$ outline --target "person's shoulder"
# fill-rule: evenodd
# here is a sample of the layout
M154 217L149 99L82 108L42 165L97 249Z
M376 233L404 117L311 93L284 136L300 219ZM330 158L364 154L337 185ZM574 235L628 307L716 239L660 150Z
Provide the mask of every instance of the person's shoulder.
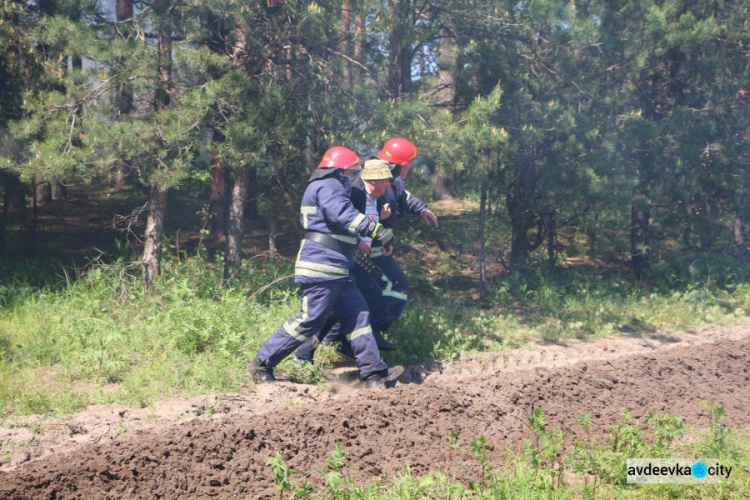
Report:
M343 184L337 178L324 178L311 182L307 187L303 198L314 199L319 201L334 198L341 196L347 196L348 193Z
M332 177L327 177L315 182L317 185L316 189L320 190L325 189L335 191L341 190L342 191L346 190L346 189L342 180L334 176L330 176Z

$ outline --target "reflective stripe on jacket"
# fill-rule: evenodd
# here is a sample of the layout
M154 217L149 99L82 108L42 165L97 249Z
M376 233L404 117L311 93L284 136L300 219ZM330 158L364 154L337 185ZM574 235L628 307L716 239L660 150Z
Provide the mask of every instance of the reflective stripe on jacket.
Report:
M300 220L304 230L328 234L345 243L357 245L357 235L366 236L370 219L354 208L350 198L348 182L338 171L324 177L310 181L303 196L300 211ZM309 240L302 240L295 265L295 282L306 283L348 278L352 262L350 258L325 246Z

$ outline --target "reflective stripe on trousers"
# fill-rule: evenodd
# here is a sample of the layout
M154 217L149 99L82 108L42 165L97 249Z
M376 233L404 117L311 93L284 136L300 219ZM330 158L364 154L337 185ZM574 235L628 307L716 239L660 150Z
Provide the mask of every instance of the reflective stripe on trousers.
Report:
M383 299L387 305L387 315L389 323L394 322L402 313L407 303L409 287L409 280L395 259L391 256L380 256L372 259L375 264L384 272L383 280L385 287L383 290Z
M264 342L258 353L257 358L263 365L271 367L275 366L296 349L304 341L322 329L332 311L341 323L341 332L351 338L351 344L362 377L388 368L381 357L371 330L369 310L365 301L352 279L343 279L302 285L302 304L299 314L287 320L277 332Z

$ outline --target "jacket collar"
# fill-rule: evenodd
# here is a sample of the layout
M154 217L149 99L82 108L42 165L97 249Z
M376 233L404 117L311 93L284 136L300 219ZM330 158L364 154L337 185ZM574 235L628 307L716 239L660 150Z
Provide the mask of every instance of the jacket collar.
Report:
M325 168L319 168L315 169L308 180L308 183L326 178L332 177L336 178L341 179L341 174L337 168L327 167Z

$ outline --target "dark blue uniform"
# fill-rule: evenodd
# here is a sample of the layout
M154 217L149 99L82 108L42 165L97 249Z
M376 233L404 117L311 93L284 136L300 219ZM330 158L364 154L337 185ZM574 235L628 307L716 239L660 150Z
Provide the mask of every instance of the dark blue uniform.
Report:
M280 329L263 344L256 359L263 366L272 368L296 349L299 345L322 329L332 312L341 324L341 331L350 343L360 370L360 377L364 378L387 369L373 337L368 306L350 274L352 263L351 257L314 241L303 239L295 265L295 282L302 284L302 305L299 313L285 322ZM305 230L329 235L345 245L356 245L358 236L370 236L373 222L362 213L355 209L350 199L348 180L337 169L330 173L316 171L303 196L300 219Z
M383 256L381 248L374 243L371 257L374 263L383 271L385 280L384 287L382 294L386 303L388 323L385 329L402 314L408 297L409 285L409 280L393 256ZM406 190L403 180L400 176L400 167L396 166L392 171L394 177L384 195L385 201L390 204L392 215L380 222L386 227L395 230L397 226L399 218L408 213L419 215L428 208L427 204Z
M352 271L357 287L364 298L369 308L371 325L375 334L385 331L391 323L389 316L389 303L383 295L383 291L386 286L387 279L381 282L360 266L354 264ZM323 339L326 344L337 341L342 341L343 326L334 314L331 319L327 322L318 334L318 338ZM366 211L367 196L362 179L358 179L351 188L350 197L354 208L362 213ZM312 361L318 343L310 339L297 349L296 356L299 360ZM384 197L376 199L376 208L379 214L385 202ZM375 244L380 243L374 240Z

